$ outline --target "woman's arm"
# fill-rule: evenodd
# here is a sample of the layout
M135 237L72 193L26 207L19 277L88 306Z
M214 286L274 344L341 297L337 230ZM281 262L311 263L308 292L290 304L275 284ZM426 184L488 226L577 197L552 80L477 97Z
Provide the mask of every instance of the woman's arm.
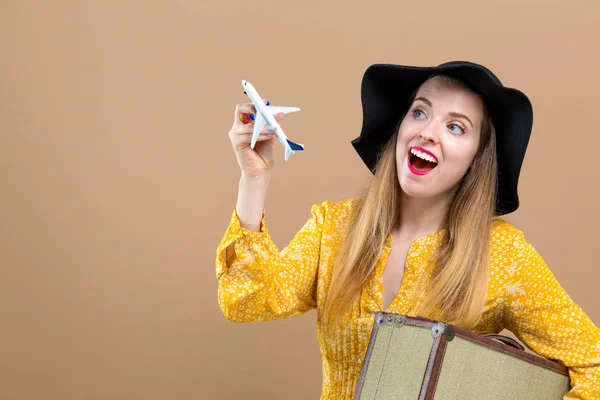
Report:
M507 272L506 299L507 307L505 327L512 332L531 349L541 356L558 361L568 367L571 380L571 389L563 399L600 399L600 330L574 301L567 294L536 250L525 240L522 232L518 231L513 240L512 265Z
M249 178L242 176L239 182L237 203L236 204L236 212L242 227L254 232L259 232L262 218L267 190L269 185L270 177L261 176L257 178Z
M233 212L230 224L217 249L216 266L216 274L218 281L218 300L220 308L227 319L236 322L264 321L285 318L302 314L316 306L317 280L322 231L328 202L318 205L312 205L310 218L287 246L280 252L272 240L267 229L264 212L262 213L259 232L255 232L241 226L237 213Z
M238 199L229 226L217 248L216 261L216 274L218 282L218 302L221 310L229 320L240 322L278 319L301 314L316 306L316 287L322 228L325 214L325 207L315 205L312 209L312 216L287 247L280 253L271 238L266 227L264 212L264 203L274 163L273 156L274 134L265 126L258 138L254 148L251 147L256 109L252 102L236 105L233 124L229 135L242 175L239 184ZM283 116L280 112L275 118L279 124Z

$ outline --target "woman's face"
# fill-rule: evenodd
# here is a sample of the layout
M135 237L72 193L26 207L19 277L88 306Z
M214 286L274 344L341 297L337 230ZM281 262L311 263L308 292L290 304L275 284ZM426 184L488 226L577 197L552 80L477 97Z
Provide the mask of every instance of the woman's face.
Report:
M443 195L452 191L466 172L474 159L479 144L483 114L483 104L480 98L473 92L455 85L440 77L434 77L421 85L399 129L396 147L396 159L399 182L402 189L409 196L422 198Z

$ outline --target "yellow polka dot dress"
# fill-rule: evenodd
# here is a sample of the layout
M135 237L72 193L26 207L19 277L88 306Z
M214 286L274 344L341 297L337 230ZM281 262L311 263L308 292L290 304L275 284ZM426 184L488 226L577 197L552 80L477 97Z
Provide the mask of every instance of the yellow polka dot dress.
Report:
M236 322L268 321L300 315L314 308L317 312L317 336L322 355L322 369L323 379L321 399L352 399L369 341L375 314L382 309L383 272L391 247L388 239L374 272L363 288L359 301L348 311L335 332L326 333L322 325L322 309L332 273L333 262L343 240L343 230L347 226L354 199L340 202L326 201L311 207L311 217L285 248L281 252L270 238L264 213L260 232L252 232L241 227L235 211L216 252L216 275L218 282L218 303L226 318ZM491 259L488 292L481 319L473 331L480 334L498 333L506 327L531 349L541 356L558 361L569 368L572 388L563 399L600 399L600 330L568 295L531 244L526 241L522 232L499 218L493 224L490 253ZM386 311L413 316L424 294L433 269L426 264L441 241L443 233L439 231L414 241L408 252L403 280L398 294Z

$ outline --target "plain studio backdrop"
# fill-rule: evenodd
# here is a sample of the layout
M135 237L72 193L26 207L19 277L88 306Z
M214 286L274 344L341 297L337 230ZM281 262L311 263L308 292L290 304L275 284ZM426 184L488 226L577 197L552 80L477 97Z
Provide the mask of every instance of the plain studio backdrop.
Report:
M218 308L214 253L234 208L240 174L228 136L236 103L247 102L240 81L246 79L274 104L302 108L282 122L289 137L307 147L284 163L282 147L277 143L275 171L266 202L268 227L281 250L310 216L311 204L355 196L370 174L349 143L361 130L360 84L363 72L372 63L435 65L451 60L469 60L489 66L507 86L523 89L534 105L534 126L520 181L521 208L506 219L524 231L569 294L598 326L600 319L598 244L600 181L598 166L600 111L600 4L597 0L553 1L351 2L145 1L10 1L0 4L0 266L0 396L3 400L132 399L316 399L321 393L321 358L316 339L316 313L269 323L236 324L226 320Z

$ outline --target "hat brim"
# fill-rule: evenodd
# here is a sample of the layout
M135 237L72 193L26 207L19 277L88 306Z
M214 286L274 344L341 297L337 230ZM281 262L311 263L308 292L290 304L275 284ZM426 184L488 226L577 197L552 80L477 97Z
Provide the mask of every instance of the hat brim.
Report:
M418 87L433 74L443 74L459 78L484 99L489 114L494 124L496 135L498 167L498 181L497 216L515 211L519 205L517 187L521 168L529 140L533 122L533 112L531 103L525 94L513 88L504 87L496 76L483 66L467 62L453 62L434 67L421 67L384 64L376 64L369 67L362 78L361 95L363 111L363 123L360 136L351 142L353 146L369 169L374 172L379 154L394 132L400 120L410 105L409 100Z

